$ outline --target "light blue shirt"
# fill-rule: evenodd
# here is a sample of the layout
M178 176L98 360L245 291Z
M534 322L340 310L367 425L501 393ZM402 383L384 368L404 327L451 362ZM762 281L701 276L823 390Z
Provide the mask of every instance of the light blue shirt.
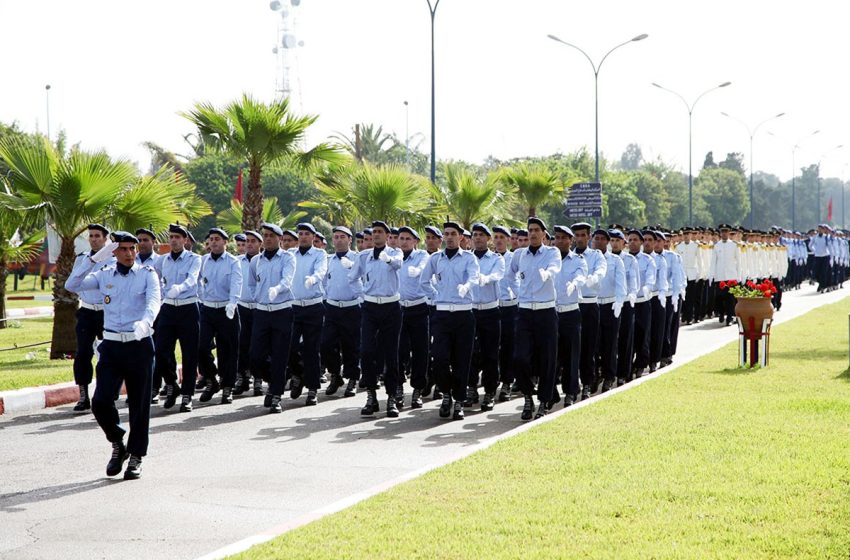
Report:
M68 279L65 286L70 292L95 291L101 294L104 305L104 329L113 332L126 333L133 332L135 322L142 321L151 327L160 309L161 299L159 280L153 267L134 264L125 276L117 271L117 265L113 263L86 274L84 278ZM86 259L89 271L99 266Z
M253 285L254 300L260 304L267 305L284 303L293 299L291 288L295 271L295 258L290 252L279 249L271 259L267 259L263 251L251 259L250 268L250 281ZM270 287L277 287L280 293L271 301L268 292Z
M822 234L818 234L811 238L810 239L810 247L816 257L830 256L829 243L830 236Z
M251 282L250 262L252 258L247 255L248 254L238 255L237 259L239 263L242 275L242 287L239 299L239 301L246 303L255 303L254 294L253 290L255 286L256 282Z
M565 305L578 304L579 288L586 280L587 273L588 269L586 260L575 252L571 250L561 259L561 267L556 280L556 301L557 305ZM567 283L574 282L575 288L571 294L567 295Z
M607 261L604 256L599 250L588 247L580 254L587 263L588 268L587 281L591 281L592 277L595 281L594 286L582 286L580 292L579 297L584 298L591 298L599 296L599 285L601 281L605 276L607 272Z
M473 256L478 260L479 270L479 279L485 275L489 276L487 282L484 286L480 286L480 282L473 285L471 290L474 304L484 304L498 301L499 297L499 282L504 278L505 272L505 262L503 257L497 253L489 250L479 259L473 252Z
M668 268L667 261L662 254L653 251L652 258L654 259L656 266L656 274L655 291L662 295L666 295L668 291Z
M307 300L319 298L324 298L325 293L322 281L327 273L327 253L320 249L311 247L302 255L300 250L296 248L292 253L295 260L295 271L291 289L293 294L293 298L297 300ZM314 284L309 288L305 288L305 282L308 278L313 278Z
M628 295L633 295L637 296L638 291L641 285L639 267L637 259L626 251L622 251L619 255L623 262L626 274L626 287Z
M667 262L667 274L668 284L666 292L666 296L678 296L684 289L687 283L686 278L681 261L681 257L674 251L664 250L662 254Z
M518 299L520 303L539 303L554 302L556 298L554 281L561 267L561 261L560 252L557 248L541 245L534 254L528 246L515 251L507 277L512 280L518 277L519 281ZM540 269L545 269L549 273L549 277L544 283L540 275Z
M175 261L170 253L157 260L154 267L161 279L163 297L167 297L168 292L172 286L178 286L179 291L174 299L184 299L198 296L198 281L201 264L201 257L191 251L183 250Z
M615 298L616 303L623 303L626 299L628 295L626 284L626 277L625 266L620 256L614 254L609 250L604 253L604 257L607 262L607 268L606 273L599 285L598 298Z
M200 297L203 302L227 302L236 304L242 292L243 276L239 260L229 253L225 252L215 261L210 254L203 255L201 262L200 283Z
M427 297L431 294L422 288L420 281L421 275L430 259L430 255L425 250L415 249L407 257L403 259L399 274L399 283L400 299L403 301L412 301ZM420 272L413 277L409 277L409 268L418 268Z
M155 267L158 260L162 258L162 256L154 252L150 253L143 261L141 253L137 253L136 262L141 265L145 265Z
M376 297L391 297L399 294L399 272L403 259L403 255L400 249L385 246L383 250L390 258L389 263L374 257L374 248L359 253L349 274L349 278L353 281L359 279L363 279L363 289L365 295Z
M509 279L507 273L510 267L514 254L512 251L507 251L502 255L505 263L505 274L499 282L499 300L507 302L515 300L517 296L519 285L517 278Z
M66 289L73 291L67 284L77 285L93 268L101 268L115 263L117 259L113 256L102 262L96 267L94 265L90 259L90 253L80 253L75 260L72 271L66 282ZM97 289L91 290L83 290L79 291L78 295L81 301L87 304L96 305L103 304L103 294Z
M363 291L362 283L360 279L352 280L349 277L349 270L344 268L341 263L341 259L335 254L329 257L327 265L327 272L323 280L323 284L327 299L337 301L353 301L361 298ZM344 256L354 263L358 257L358 253L354 251L350 250Z
M643 297L643 288L646 287L647 295L651 295L655 288L656 281L657 267L654 258L650 255L640 250L637 254L631 255L637 260L639 276L638 297Z
M478 260L472 253L458 248L458 252L450 259L443 250L431 256L420 277L420 285L425 292L431 294L431 301L433 305L449 304L472 304L471 288L479 282L479 265ZM461 297L458 292L459 285L466 285L469 290L465 296Z

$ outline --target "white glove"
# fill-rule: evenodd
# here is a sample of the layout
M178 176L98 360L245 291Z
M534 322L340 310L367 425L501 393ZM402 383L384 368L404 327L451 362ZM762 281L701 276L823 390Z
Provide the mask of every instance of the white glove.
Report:
M657 297L661 304L662 309L663 308L666 308L666 297L661 293L659 293Z
M677 310L678 306L678 297L674 297L673 299L672 297L672 307L674 314Z
M682 301L685 301L686 299L686 295L685 291L682 291L681 293Z
M409 267L408 270L408 276L412 278L414 278L420 275L422 271L419 267Z
M550 278L550 273L545 269L540 268L542 269L539 269L539 273L542 281L545 282Z
M270 300L274 300L279 294L279 288L275 286L269 288L268 292L268 296Z
M237 307L235 303L228 303L225 308L226 317L229 319L233 319L235 315L236 307Z
M382 262L389 263L391 259L391 258L387 253L386 251L382 251L379 255L379 260L384 261Z
M175 285L168 289L166 293L166 298L171 299L175 299L180 292L179 286Z
M648 298L650 294L650 290L648 286L644 285L642 288L642 293L644 298Z
M462 284L458 286L458 293L461 298L465 297L469 291L469 286L466 284Z
M634 307L636 303L637 295L634 293L630 293L628 297L628 301L629 301L632 307Z
M152 330L150 326L144 321L135 321L133 331L135 340L142 340L148 337L152 334Z
M598 278L594 275L589 275L586 280L585 285L588 288L592 288L598 284Z
M351 269L352 268L354 264L352 260L351 260L346 257L341 257L340 262L343 268L347 269Z
M566 293L568 297L572 295L576 288L576 286L574 282L567 282L566 287Z
M310 276L305 279L304 287L308 289L312 287L312 286L316 284L316 280L314 276Z
M623 304L623 302L617 301L615 303L614 301L612 308L615 318L619 318L620 315L622 310Z
M120 246L118 242L111 241L104 245L100 250L90 257L93 262L96 263L104 262L113 256L113 251Z

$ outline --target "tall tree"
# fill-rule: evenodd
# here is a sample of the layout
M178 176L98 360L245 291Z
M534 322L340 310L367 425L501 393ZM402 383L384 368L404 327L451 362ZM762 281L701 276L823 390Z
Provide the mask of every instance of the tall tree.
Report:
M695 182L695 189L699 189L703 195L708 209L715 223L725 222L734 224L742 222L749 212L750 207L746 180L742 174L734 170L722 168L703 169Z
M493 223L507 223L513 221L509 216L509 206L511 199L508 193L501 189L497 174L493 173L482 181L472 172L456 164L446 165L446 180L444 185L432 185L432 195L436 205L435 214L439 216L448 215L457 220L468 229L476 222Z
M24 265L38 254L44 234L44 230L38 230L29 235L22 236L21 231L25 225L25 217L24 213L0 210L0 329L7 328L7 322L2 320L6 315L6 282L9 266L14 263L18 263Z
M638 169L643 163L643 158L642 151L639 145L635 143L629 143L621 157L620 164L621 169L627 171L633 171Z
M550 171L540 164L535 165L521 164L514 167L505 169L501 174L500 180L518 196L523 202L529 217L536 216L539 208L547 204L561 203L564 193L563 183L556 172Z

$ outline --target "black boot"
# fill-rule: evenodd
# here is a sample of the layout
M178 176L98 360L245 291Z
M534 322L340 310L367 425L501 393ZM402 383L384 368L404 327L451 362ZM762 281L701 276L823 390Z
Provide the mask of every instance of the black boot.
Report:
M253 396L263 396L263 385L262 387L263 382L261 377L255 376L253 380Z
M204 390L199 399L200 402L207 402L211 400L214 394L220 390L220 386L217 380L214 378L210 380L209 379Z
M418 389L414 389L412 393L411 402L411 408L417 409L422 408L423 404L422 395L422 391Z
M480 397L476 388L471 387L467 387L466 393L466 397L462 404L464 408L465 407L471 407L475 404L479 402Z
M498 398L499 402L505 402L509 400L511 394L510 383L502 383Z
M182 396L182 400L179 411L182 412L192 412L193 408L192 397L187 395Z
M308 390L308 393L305 405L308 406L316 406L317 404L317 391L315 390Z
M397 406L397 402L395 397L389 397L387 400L387 418L397 418L399 415L399 410Z
M232 394L233 390L229 387L224 387L222 390L221 404L233 404L233 399Z
M332 374L331 379L328 386L326 390L326 395L330 396L335 394L345 383L342 377L338 374Z
M343 397L351 397L356 395L357 387L357 380L353 378L349 379L344 392Z
M548 403L546 403L540 402L535 417L535 419L539 419L546 415L547 411Z
M79 392L80 394L79 399L73 409L74 412L84 412L91 409L91 404L88 391L88 384L79 384Z
M282 411L281 400L281 396L277 395L272 395L269 403L269 412L275 414L281 413Z
M452 410L452 399L450 394L446 393L442 398L442 402L439 408L439 416L442 418L448 418L451 414Z
M483 400L481 404L481 411L489 411L493 410L495 401L495 397L494 393L485 392Z
M463 403L456 401L454 404L454 408L452 418L454 420L463 420L464 418Z
M290 389L290 398L294 400L299 398L303 391L303 384L301 378L297 376L293 376L291 380Z
M379 406L377 398L376 389L367 389L367 399L365 404L361 410L361 416L371 416L379 411Z
M112 445L113 450L111 458L107 465L106 472L107 476L114 476L120 473L124 462L127 458L127 452L122 440L118 442L113 442Z
M529 420L532 418L534 411L534 405L533 398L530 394L524 397L525 401L521 417L522 420Z
M164 409L169 409L173 407L176 403L177 398L179 395L179 388L175 383L171 383L166 385L165 401L163 405Z
M132 480L139 479L141 475L141 471L142 457L135 455L131 455L126 469L124 473L124 480Z
M582 390L581 396L582 400L585 400L591 398L592 393L591 392L591 388L588 386L584 386Z
M403 386L399 386L396 391L394 398L397 408L400 410L404 407L404 393Z

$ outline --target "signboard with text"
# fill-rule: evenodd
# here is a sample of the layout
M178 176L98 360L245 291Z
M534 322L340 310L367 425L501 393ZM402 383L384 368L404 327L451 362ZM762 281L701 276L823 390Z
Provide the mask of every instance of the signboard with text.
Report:
M571 187L567 196L565 205L564 216L570 218L580 218L585 217L600 218L602 215L602 188L601 183L576 183Z

